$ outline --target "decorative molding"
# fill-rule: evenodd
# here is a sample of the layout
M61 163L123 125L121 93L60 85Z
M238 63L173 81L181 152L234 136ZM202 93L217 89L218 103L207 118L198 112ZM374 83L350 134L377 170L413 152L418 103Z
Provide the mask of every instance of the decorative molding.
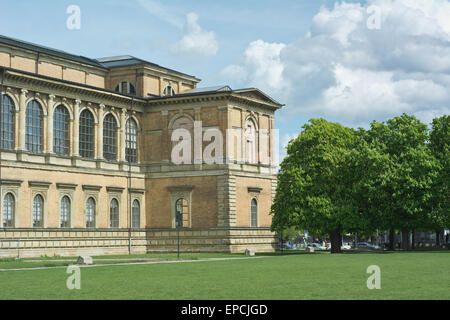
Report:
M248 187L248 192L251 193L260 193L263 189L264 188L256 187Z
M171 186L167 187L167 190L171 192L184 191L191 191L196 188L194 187L196 186L191 186L187 185L185 186Z
M0 185L11 185L20 186L22 184L23 180L4 179L1 179L0 181Z
M87 190L94 191L101 191L99 190L103 187L102 186L90 185L83 185L82 187L83 191Z
M32 187L40 187L49 188L49 186L53 183L49 182L35 181L28 181L29 186Z
M107 192L109 192L122 193L125 188L121 187L106 187Z
M128 190L130 193L134 193L143 194L145 193L145 189L135 188L128 188Z
M56 183L57 190L58 189L68 189L75 190L78 185L76 184L60 183Z

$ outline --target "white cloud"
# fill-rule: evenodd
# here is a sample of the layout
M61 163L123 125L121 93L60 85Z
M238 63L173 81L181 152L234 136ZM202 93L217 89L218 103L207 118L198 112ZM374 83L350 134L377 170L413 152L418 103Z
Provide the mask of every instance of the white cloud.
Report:
M239 65L231 65L222 70L222 74L227 77L232 78L242 83L249 83L253 86L258 87L264 90L278 90L282 89L284 85L282 76L284 69L284 67L280 60L280 52L286 45L282 43L267 43L261 40L257 40L249 44L249 45L244 54L243 66Z
M198 15L194 13L188 13L186 19L187 17L185 28L185 34L181 40L175 45L175 50L180 53L185 53L203 56L214 56L218 52L219 46L214 31L206 31L202 29L198 23Z
M261 40L250 43L243 55L240 63L226 67L221 73L240 85L260 87L287 105L282 112L281 116L301 115L311 117L324 117L354 126L366 126L373 120L385 120L404 112L412 114L427 122L434 116L448 114L450 110L450 6L449 0L369 0L366 5L355 3L336 3L333 9L322 7L313 19L310 31L306 36L291 43L268 43ZM366 24L369 16L366 9L373 5L381 10L380 29L369 29Z

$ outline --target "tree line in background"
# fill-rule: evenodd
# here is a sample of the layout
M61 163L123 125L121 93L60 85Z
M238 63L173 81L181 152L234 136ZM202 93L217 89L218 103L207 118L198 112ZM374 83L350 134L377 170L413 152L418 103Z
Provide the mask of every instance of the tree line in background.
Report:
M437 231L450 227L450 210L449 206L450 192L450 117L446 115L434 119L430 128L414 117L404 114L384 122L372 122L369 130L353 129L321 119L311 119L297 138L290 141L287 150L287 155L281 163L276 194L272 207L273 222L272 231L281 232L289 228L308 231L314 234L327 234L330 238L332 254L341 252L341 240L343 234L356 232L370 234L380 230L389 231L389 249L394 250L394 236L396 231L401 231L403 239L402 243L403 249L409 250L409 243L406 239L411 231Z

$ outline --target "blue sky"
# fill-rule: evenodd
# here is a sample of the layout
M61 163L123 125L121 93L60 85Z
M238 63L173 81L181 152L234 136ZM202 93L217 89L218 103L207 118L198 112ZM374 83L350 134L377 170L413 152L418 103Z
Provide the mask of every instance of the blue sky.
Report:
M2 15L0 22L0 34L93 58L128 54L199 77L202 87L227 84L233 88L246 87L258 87L287 106L277 113L276 125L279 129L282 146L299 133L302 125L310 118L322 117L354 127L368 127L372 120L384 121L403 112L415 115L424 122L429 122L433 117L449 113L450 95L450 2L446 0L393 0L344 1L324 0L235 0L223 1L189 0L179 1L141 0L119 1L110 0L80 1L62 1L0 0ZM69 5L78 5L81 10L81 30L70 30L65 26L68 15L65 11Z

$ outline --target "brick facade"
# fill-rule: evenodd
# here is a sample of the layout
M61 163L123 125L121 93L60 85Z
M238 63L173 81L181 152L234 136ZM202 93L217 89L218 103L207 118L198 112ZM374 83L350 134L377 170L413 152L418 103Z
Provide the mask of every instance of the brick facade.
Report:
M137 63L112 66L108 64L113 58L94 60L73 56L37 46L24 48L22 43L0 37L0 54L1 94L8 97L14 106L14 148L3 148L1 152L0 175L2 210L0 217L0 256L15 256L19 251L22 256L128 253L131 238L132 252L174 251L177 200L184 199L184 213L186 224L180 233L185 251L199 251L242 252L248 247L262 251L274 250L276 246L275 235L269 231L271 223L270 209L276 184L276 177L271 166L274 156L273 125L275 111L282 106L257 89L235 90L195 90L199 79L131 57ZM200 150L205 150L212 141L202 137L209 131L218 130L223 133L223 157L214 163L208 163L204 160L177 165L172 161L173 151L178 142L172 142L173 134L180 125L192 134L201 134ZM37 101L42 111L42 151L36 152L27 151L26 136L28 131L27 110L30 101ZM70 119L68 126L69 153L64 155L54 153L54 113L57 106L63 106L68 112ZM80 156L80 114L88 109L95 121L92 128L94 156L86 159ZM118 157L111 162L104 159L104 119L109 114L113 115L117 128L115 138ZM127 162L129 139L126 132L127 124L132 119L136 125L137 162ZM14 197L14 226L4 226L6 205L2 202L8 193ZM35 205L34 200L38 194L43 200L43 225L33 229ZM70 199L70 220L68 228L61 228L61 200L64 196ZM95 201L95 226L86 229L87 201L90 197ZM110 228L110 204L113 199L118 202L119 228ZM250 228L250 203L254 198L257 202L257 227ZM139 225L132 228L132 205L139 203ZM255 125L254 137L247 141L242 138L249 121ZM135 96L114 91L122 82L127 89L134 88ZM161 96L166 86L172 86L175 96ZM239 134L241 139L228 139L227 129ZM192 160L196 160L196 143L192 142ZM255 161L247 161L248 152L255 152ZM265 158L259 154L267 149Z

